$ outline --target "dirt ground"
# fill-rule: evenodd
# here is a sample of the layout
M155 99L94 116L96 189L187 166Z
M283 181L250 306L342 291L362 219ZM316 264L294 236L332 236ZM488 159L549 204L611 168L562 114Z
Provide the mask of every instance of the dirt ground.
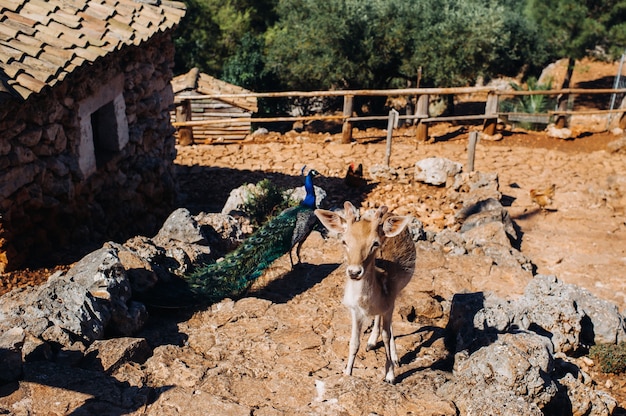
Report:
M543 132L533 132L508 128L503 131L501 140L481 139L476 154L476 169L485 172L497 172L504 202L522 234L520 249L537 267L537 273L556 275L560 279L586 288L599 297L615 302L623 313L626 305L626 196L620 193L626 189L625 177L626 155L609 152L607 145L621 137L605 130L606 118L590 117L572 122L573 140L554 139ZM288 179L296 177L297 167L309 162L327 178L342 179L348 162L363 162L366 169L382 160L385 132L379 130L355 131L353 145L338 145L338 135L297 133L257 137L238 144L180 148L176 163L186 172L180 185L188 201L200 205L209 197L215 210L223 203L229 191L244 182L256 182L268 174L283 175ZM413 129L407 128L396 131L393 141L392 166L410 172L415 162L424 157L438 156L464 163L467 156L467 136L472 127L443 125L431 129L434 143L415 143ZM332 195L337 201L355 196L364 207L384 203L393 209L416 216L428 227L439 227L437 212L425 207L441 193L440 189L426 188L410 181L405 183L378 184L354 195ZM616 64L596 65L584 61L574 76L574 82L585 87L610 87L610 77L616 73ZM0 294L19 286L38 284L46 280L54 269L22 270L2 275L0 281ZM623 375L605 375L591 368L592 377L618 400L622 408L626 407L626 381ZM545 211L538 208L529 197L529 189L537 189L551 184L557 185L554 201ZM303 256L316 256L315 251L307 250ZM57 265L62 269L69 265Z
M497 172L504 203L522 235L520 249L537 267L537 273L555 275L561 280L584 287L599 297L615 302L623 314L626 303L626 216L625 182L618 190L612 187L612 181L625 180L626 155L608 152L607 145L620 137L608 132L594 133L570 140L554 139L541 132L507 131L501 141L481 140L476 153L476 169L485 172ZM348 161L364 162L365 170L379 159L384 150L384 131L372 130L355 134L355 145L336 145L340 137L320 135L293 134L280 137L281 144L276 147L276 137L257 140L244 145L225 145L216 150L214 146L179 149L179 163L197 167L202 159L214 169L227 169L225 174L211 181L199 176L188 190L193 194L195 185L198 193L222 190L221 195L212 194L223 203L228 190L246 181L228 167L234 159L241 158L247 180L252 184L267 175L291 173L295 178L300 161L308 160L326 177L343 178ZM320 185L328 191L334 205L345 199L360 199L362 207L386 204L399 213L414 215L429 228L440 230L442 226L436 209L423 209L425 205L444 207L442 189L420 185L411 181L379 184L360 195L336 195L337 190L322 179ZM468 129L448 126L443 134L447 140L415 144L412 129L400 130L393 139L392 166L412 173L412 166L419 159L435 155L464 163L467 152ZM619 400L620 407L626 407L626 379L621 375L606 375L590 367L588 371L598 383ZM556 183L556 194L553 203L544 211L531 201L529 190ZM328 254L322 250L306 250L302 251L305 261L315 264L323 261ZM317 154L311 151L311 146L320 146ZM338 166L337 159L346 161L346 165Z

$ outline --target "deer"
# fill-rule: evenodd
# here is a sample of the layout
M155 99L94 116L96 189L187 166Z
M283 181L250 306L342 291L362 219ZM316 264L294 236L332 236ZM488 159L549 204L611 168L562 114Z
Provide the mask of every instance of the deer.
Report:
M375 349L381 332L386 354L385 373L385 381L393 385L396 381L394 367L400 365L392 329L392 319L396 298L411 279L415 270L416 248L407 226L413 218L409 216L399 216L388 212L388 207L382 206L375 210L366 211L361 217L358 209L346 200L343 214L323 209L315 209L315 214L322 224L330 231L340 234L345 253L346 275L343 303L350 310L352 324L348 358L344 374L351 376L356 355L359 349L363 326L366 321L374 319L372 330L367 342L366 352Z

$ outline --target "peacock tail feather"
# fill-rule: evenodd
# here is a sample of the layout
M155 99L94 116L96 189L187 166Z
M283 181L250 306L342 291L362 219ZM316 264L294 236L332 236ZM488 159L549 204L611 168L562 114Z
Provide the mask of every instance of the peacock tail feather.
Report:
M298 215L305 211L313 211L301 205L285 210L267 222L247 239L236 249L227 254L221 261L200 267L185 277L191 290L201 298L210 302L217 301L226 297L237 296L245 292L254 281L277 259L291 250L294 231L298 222Z
M249 237L236 249L229 253L220 261L198 267L184 278L189 288L198 298L205 302L215 302L228 297L235 297L244 293L250 286L273 262L284 254L289 253L293 267L292 250L296 246L296 253L299 261L299 251L302 244L313 230L317 220L314 214L315 204L315 195L312 177L319 175L315 170L311 170L305 177L305 187L307 195L300 205L286 209L268 221Z

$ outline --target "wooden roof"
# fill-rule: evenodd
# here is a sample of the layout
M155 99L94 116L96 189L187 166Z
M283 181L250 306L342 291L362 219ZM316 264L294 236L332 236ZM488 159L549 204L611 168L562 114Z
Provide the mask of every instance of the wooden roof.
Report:
M249 90L226 82L200 72L198 68L194 68L187 73L173 78L172 83L173 90L177 97L177 101L180 101L181 97L188 93L203 95L228 94L243 94L252 93ZM240 108L253 112L258 111L256 97L220 97L219 100Z
M44 87L55 85L77 68L95 61L99 58L126 45L139 45L157 33L173 28L185 14L185 7L182 2L161 0L0 0L0 100L8 95L24 99L34 93L39 93Z

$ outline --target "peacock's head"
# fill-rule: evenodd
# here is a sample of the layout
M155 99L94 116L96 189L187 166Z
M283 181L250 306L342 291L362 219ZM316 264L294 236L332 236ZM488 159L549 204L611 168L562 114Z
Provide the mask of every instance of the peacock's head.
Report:
M315 177L320 176L320 173L314 169L310 169L306 175L306 176ZM306 169L307 165L303 165L303 166L301 169L301 175L304 176L305 176Z

